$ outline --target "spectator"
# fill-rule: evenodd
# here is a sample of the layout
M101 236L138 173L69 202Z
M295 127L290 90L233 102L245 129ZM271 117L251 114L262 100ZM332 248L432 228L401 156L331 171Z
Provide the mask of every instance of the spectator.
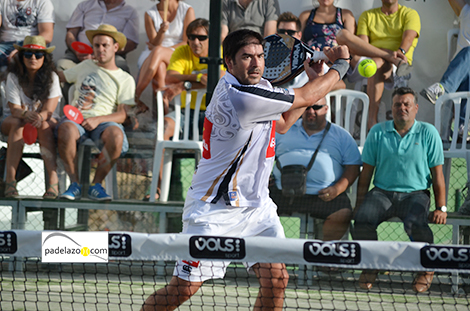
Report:
M241 29L249 29L257 32L265 37L274 34L276 31L276 21L280 13L280 9L278 0L223 0L222 5L222 18L221 37L222 42L229 32Z
M377 240L377 226L391 217L399 217L403 222L404 228L411 241L433 243L433 234L428 224L428 220L438 224L445 224L446 220L445 193L445 185L442 167L444 160L442 143L438 132L433 125L415 120L418 111L417 96L411 88L397 88L392 95L392 110L393 120L375 125L368 134L362 154L363 168L358 183L357 201L354 220L353 238L359 240ZM430 288L434 272L420 272L413 281L413 290L420 293ZM377 275L377 271L370 271L364 270L359 279L361 289L368 289L372 287ZM430 200L430 192L427 188L433 187L436 210L429 214ZM371 180L374 174L374 188L368 192Z
M464 0L448 0L450 5L454 11L459 20L460 28L458 36L457 45L455 55L457 55L460 50L470 45L470 5Z
M103 201L112 199L100 184L121 154L125 153L128 149L128 143L122 124L126 120L128 107L134 104L135 83L133 77L118 67L115 62L115 53L126 46L126 37L113 26L104 24L99 26L97 30L86 30L88 41L93 42L94 60L89 59L70 69L59 73L62 82L75 83L76 87L73 105L81 110L84 120L80 125L69 120L63 118L58 127L58 150L66 171L70 178L71 184L66 192L60 195L62 199L77 200L81 198L81 187L79 183L76 163L77 143L89 137L102 149L93 181L87 194L90 199Z
M187 92L193 89L205 89L207 85L207 64L202 64L199 62L201 57L207 57L209 45L208 35L209 29L209 21L202 18L197 18L188 25L187 30L188 44L178 47L172 55L168 67L166 78L166 85L174 85L167 90L163 94L165 109L166 113L169 109L169 102L172 98L180 93L185 87ZM173 136L175 124L175 116L173 112L165 115L165 128L164 139L168 140ZM206 108L204 95L201 105L199 119L199 124L200 132L202 133L205 112ZM196 103L191 101L191 113L193 113L193 109ZM225 73L222 66L220 76L222 77ZM159 196L159 190L157 189L156 200ZM145 200L149 199L149 195L146 195ZM182 116L184 119L184 110L182 110ZM182 103L182 109L186 106ZM184 124L184 120L180 123ZM190 128L192 128L192 121L191 124ZM160 174L163 174L161 169Z
M7 60L13 56L14 48L13 44L22 45L25 37L39 35L43 37L48 45L52 41L54 28L54 8L50 0L5 0L0 2L0 66L7 66Z
M48 177L46 191L43 196L46 199L55 199L58 195L58 177L56 169L56 149L53 132L58 122L58 115L54 113L61 95L59 79L56 73L51 53L56 47L46 47L46 40L41 36L27 36L22 46L14 44L19 53L10 64L9 73L7 77L6 91L8 106L4 108L1 129L2 133L8 136L8 143L6 163L5 197L9 198L18 196L15 177L17 168L21 159L24 142L22 136L25 124L30 124L37 128L39 142Z
M275 180L275 185L270 186L270 196L278 207L278 213L283 214L295 212L308 213L315 218L325 219L323 230L323 240L340 240L349 227L352 214L352 209L350 201L345 191L355 180L359 174L361 163L361 156L355 141L348 132L336 124L331 124L330 130L324 130L327 124L326 115L329 108L326 104L326 99L322 98L312 106L308 107L302 115L302 118L295 123L286 134L276 134L276 154L277 160L282 166L289 165L302 165L307 166L317 148L322 145L307 176L307 191L305 196L292 199L282 194L281 173L276 164L273 173Z
M189 23L195 19L194 9L189 5L179 0L169 0L168 9L168 17L167 21L163 21L163 1L161 1L155 6L149 9L145 14L145 26L148 39L146 50L140 55L138 62L138 66L141 70L136 88L136 102L138 102L142 93L149 83L153 80L154 84L152 85L154 90L165 87L166 70L172 53L178 47L185 44L187 40L186 30Z
M382 7L369 10L362 13L359 19L357 31L357 37L349 31L344 29L337 33L337 39L338 43L347 45L352 54L360 56L370 57L377 63L377 74L367 79L367 93L370 99L368 122L368 129L377 123L378 112L384 88L386 82L392 85L397 76L407 76L411 71L412 59L414 50L417 44L421 26L418 13L414 10L398 4L398 0L382 0ZM355 66L361 61L356 58L352 65Z
M85 54L75 51L71 46L73 42L78 41L91 45L93 43L87 39L86 31L96 29L102 24L107 24L112 25L126 36L127 40L127 44L120 47L115 56L117 66L127 72L130 72L125 59L127 54L137 48L139 40L139 18L135 9L123 0L85 0L77 5L67 25L66 41L67 49L65 53L64 58L59 60L57 65L60 70L66 70L85 60L93 58L91 54ZM69 95L64 92L65 96Z
M230 33L223 42L224 63L229 73L220 79L206 113L204 128L204 152L187 194L184 210L183 233L214 236L234 236L241 237L256 236L285 237L283 229L276 211L276 207L268 195L268 178L274 162L274 132L285 133L300 116L307 106L325 96L337 80L341 79L349 67L349 62L344 59L350 57L346 47L335 47L325 51L330 60L336 63L329 72L321 77L316 78L315 71L305 62L310 78L315 80L298 89L289 89L273 88L270 83L262 78L264 67L263 38L259 33L245 29ZM179 260L176 264L174 275L168 285L149 296L143 305L142 310L173 310L190 298L202 285L205 280L224 277L226 268L229 262ZM267 309L276 310L282 309L284 302L284 293L289 277L284 263L250 263L246 265L257 275L260 285L259 292L254 305L255 310Z

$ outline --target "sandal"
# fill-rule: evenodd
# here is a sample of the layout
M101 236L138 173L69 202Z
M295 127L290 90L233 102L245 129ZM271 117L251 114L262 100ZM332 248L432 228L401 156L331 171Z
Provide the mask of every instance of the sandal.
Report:
M50 184L46 191L43 195L43 199L48 199L52 200L57 199L58 195L59 195L58 184L59 183L53 183L55 184Z
M146 194L142 200L145 201L149 201L150 199L150 186L146 192ZM155 200L158 200L160 197L160 188L157 188L155 196Z
M15 198L19 196L19 194L16 187L17 183L16 181L11 181L13 182L5 182L5 187L4 196L7 198Z

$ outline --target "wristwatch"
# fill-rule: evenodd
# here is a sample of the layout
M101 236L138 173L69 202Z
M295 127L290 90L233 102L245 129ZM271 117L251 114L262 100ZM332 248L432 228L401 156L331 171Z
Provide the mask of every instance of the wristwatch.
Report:
M443 212L447 212L447 208L445 205L437 208L435 209L438 210L439 210Z
M186 91L189 91L192 87L192 83L190 81L186 81L183 83L183 87L184 87Z

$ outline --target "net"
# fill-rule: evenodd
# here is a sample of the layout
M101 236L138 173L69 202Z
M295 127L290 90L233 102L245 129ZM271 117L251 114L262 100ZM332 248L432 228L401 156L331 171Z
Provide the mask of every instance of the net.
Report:
M468 276L470 246L427 245L423 243L346 241L324 242L314 240L259 238L250 238L198 237L180 234L149 234L109 232L109 263L41 263L41 231L9 231L0 233L1 272L0 277L0 310L140 310L146 298L157 290L167 285L172 278L175 260L182 259L197 261L208 257L220 263L219 259L238 258L227 267L225 278L207 280L193 297L182 305L179 310L252 310L257 300L259 285L258 279L247 271L242 262L286 262L289 279L285 293L284 310L469 310L470 304L466 294L470 289ZM412 289L414 277L418 271L436 271L430 290L417 294ZM363 269L378 269L379 273L371 290L364 290L359 287L359 277ZM230 243L239 247L229 248ZM118 243L125 237L126 243Z

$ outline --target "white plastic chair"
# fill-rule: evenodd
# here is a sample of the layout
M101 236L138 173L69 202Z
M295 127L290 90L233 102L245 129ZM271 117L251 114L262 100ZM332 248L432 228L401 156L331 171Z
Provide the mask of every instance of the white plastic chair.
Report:
M164 109L162 92L158 91L156 95L157 103L157 137L154 154L152 180L150 191L150 202L155 202L155 195L159 179L160 170L162 169L161 191L159 200L163 202L167 202L170 186L171 170L173 158L173 151L177 149L186 150L194 150L196 154L196 162L201 157L203 148L202 141L199 136L199 116L200 108L203 96L206 92L205 88L200 90L192 90L190 96L187 96L187 92L183 92L182 95L175 97L175 131L171 140L164 140ZM190 129L190 103L193 96L196 96L196 103L194 111L192 129L192 139L189 135ZM184 120L184 124L181 124L181 100L182 96L186 96L185 101ZM180 133L182 129L182 139L180 139ZM160 167L163 159L163 168Z
M458 38L459 30L459 28L452 28L454 29L450 29L447 33L447 54L448 62L450 63L454 56L456 49L456 43L454 43L454 38Z
M445 160L443 169L444 173L446 188L446 202L447 198L449 185L451 165L452 158L465 158L467 165L467 180L470 180L470 151L467 147L467 142L469 126L470 112L470 92L459 92L455 93L446 94L438 98L435 105L435 123L434 123L440 134L444 144L444 156ZM467 99L465 119L463 133L461 140L462 143L459 143L459 119L462 99ZM453 123L453 132L451 133L452 118L454 118Z

